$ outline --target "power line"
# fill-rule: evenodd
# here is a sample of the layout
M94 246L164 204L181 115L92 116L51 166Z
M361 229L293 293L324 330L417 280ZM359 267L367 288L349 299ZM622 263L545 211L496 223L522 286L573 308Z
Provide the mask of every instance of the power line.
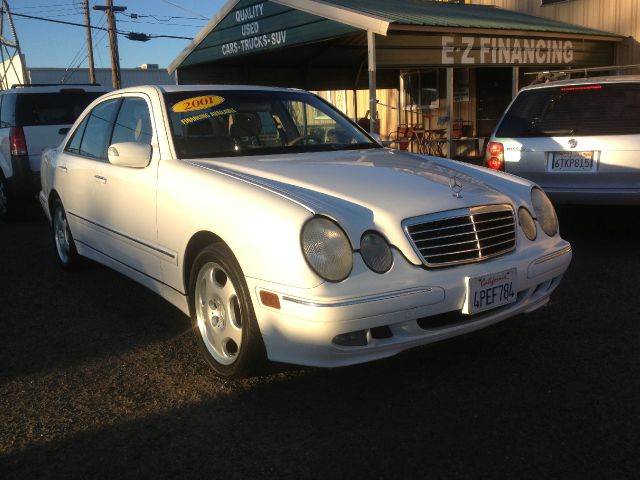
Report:
M57 4L37 5L33 6L16 7L12 8L12 10L16 10L17 9L21 10L25 9L44 8L48 8L66 6L72 6L75 4L72 2L69 3Z
M60 20L56 20L51 18L40 17L26 14L12 13L13 16L23 17L26 18L54 23L81 27L86 28L86 25L79 23ZM132 34L143 35L148 39L159 38L166 38L188 40L192 40L192 37L188 37L159 34L142 34L130 31L117 31L116 33L120 35L127 36ZM107 31L107 29L95 26L90 26L91 29L98 30ZM0 9L0 13L6 13L4 10Z
M200 20L204 17L192 17L174 16L154 14L145 14L127 13L123 13L123 14L131 17L132 19L137 18L144 18L149 17L161 22L165 22L169 21L173 19Z
M127 20L119 19L119 22L125 23L142 24L158 25L169 26L177 26L188 27L203 28L205 25L180 24L172 23L167 23L151 22L145 21Z
M173 6L184 11L197 15L202 19L209 20L209 18L197 12L193 11L192 11L181 6L171 2L167 0L161 0L165 3Z

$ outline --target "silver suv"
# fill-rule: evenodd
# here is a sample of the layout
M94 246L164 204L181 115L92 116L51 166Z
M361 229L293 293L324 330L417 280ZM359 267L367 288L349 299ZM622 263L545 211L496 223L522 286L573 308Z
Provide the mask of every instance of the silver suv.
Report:
M6 221L18 218L21 214L28 199L34 197L40 189L40 156L45 147L58 145L63 139L68 129L88 104L96 98L109 90L107 87L70 85L40 86L15 86L8 90L0 91L0 218Z
M640 204L640 76L616 76L551 82L522 89L507 109L491 137L486 149L485 166L505 171L528 179L540 185L555 203L594 204Z

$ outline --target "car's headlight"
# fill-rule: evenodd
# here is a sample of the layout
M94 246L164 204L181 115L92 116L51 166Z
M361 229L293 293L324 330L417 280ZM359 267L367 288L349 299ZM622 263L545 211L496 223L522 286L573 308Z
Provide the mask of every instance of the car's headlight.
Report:
M391 250L385 238L377 232L368 232L363 235L361 242L360 251L363 259L367 266L376 273L386 273L391 267L393 262L393 258Z
M530 212L525 207L519 207L518 213L519 223L523 232L527 238L531 241L535 240L537 236L537 228L534 220Z
M313 270L324 279L333 282L339 282L347 278L353 268L353 252L349 241L343 230L334 222L324 217L315 217L307 222L302 229L301 238L302 248L306 259Z
M558 223L555 209L545 193L540 188L533 188L531 194L532 203L538 222L545 233L549 236L553 236L557 233L558 227Z

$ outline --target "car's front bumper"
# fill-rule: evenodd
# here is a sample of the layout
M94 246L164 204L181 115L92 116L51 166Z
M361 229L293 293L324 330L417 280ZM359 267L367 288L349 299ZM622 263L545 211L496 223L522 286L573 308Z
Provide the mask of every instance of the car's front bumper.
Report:
M441 340L477 330L523 312L529 312L546 304L552 291L557 287L572 258L571 245L557 237L544 242L547 248L525 248L526 253L514 253L480 263L436 270L429 270L409 264L396 250L393 270L384 275L376 275L367 270L357 255L352 276L338 287L330 284L306 291L247 278L268 356L271 360L305 365L331 367L355 364L390 356L409 348ZM466 296L465 277L474 277L506 270L517 267L517 302L472 316L458 315ZM335 336L362 330L366 331L366 346L341 346L334 342ZM261 305L259 298L260 289L278 294L281 306L279 310ZM333 292L351 292L351 295L333 296ZM398 288L379 289L384 283ZM368 286L362 285L373 278Z

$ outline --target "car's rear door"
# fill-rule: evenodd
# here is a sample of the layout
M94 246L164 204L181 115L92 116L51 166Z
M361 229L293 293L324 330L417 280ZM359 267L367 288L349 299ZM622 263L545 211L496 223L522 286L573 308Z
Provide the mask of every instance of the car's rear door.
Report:
M74 239L89 246L93 246L98 238L97 210L95 197L96 167L99 163L106 161L106 152L107 144L120 100L116 99L109 99L98 104L86 115L78 126L73 132L58 159L55 177L55 186L62 200Z

